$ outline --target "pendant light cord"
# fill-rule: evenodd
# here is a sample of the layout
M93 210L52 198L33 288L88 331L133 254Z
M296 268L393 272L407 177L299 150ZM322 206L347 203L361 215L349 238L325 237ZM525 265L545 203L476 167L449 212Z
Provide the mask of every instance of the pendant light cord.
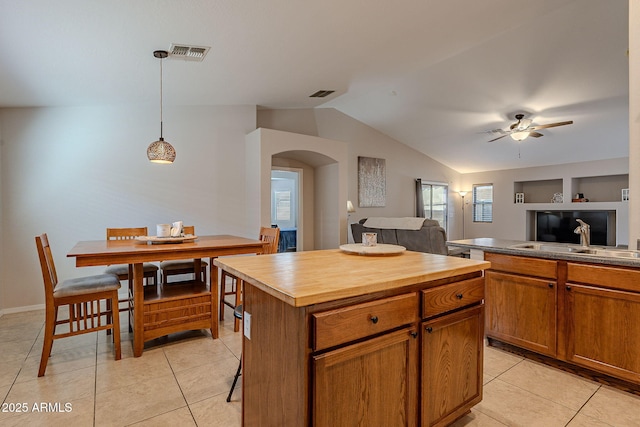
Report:
M163 68L162 64L163 62L163 58L160 58L160 123L161 127L160 140L163 140Z

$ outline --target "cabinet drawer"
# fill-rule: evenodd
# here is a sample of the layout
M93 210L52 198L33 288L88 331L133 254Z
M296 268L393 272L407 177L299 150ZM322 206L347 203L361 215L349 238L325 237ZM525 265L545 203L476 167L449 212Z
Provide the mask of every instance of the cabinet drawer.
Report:
M491 253L485 253L485 260L490 261L492 270L538 277L556 279L557 277L557 262L553 260L515 256Z
M567 282L590 284L608 288L625 290L635 292L640 292L640 272L636 269L629 269L597 265L593 265L573 263L567 263Z
M411 293L360 304L313 314L313 350L320 350L349 342L417 321L418 307L417 293Z
M422 318L428 318L443 313L480 302L484 299L484 278L476 278L472 279L453 283L428 289L422 291L422 305L423 309Z

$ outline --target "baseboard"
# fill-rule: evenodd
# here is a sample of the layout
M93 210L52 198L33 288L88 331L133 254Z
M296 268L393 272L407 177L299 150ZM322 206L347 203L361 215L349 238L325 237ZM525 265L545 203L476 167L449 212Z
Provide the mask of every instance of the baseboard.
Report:
M40 310L44 310L45 308L45 304L40 304L36 305L28 306L9 308L0 310L0 317L7 314L11 314L31 311Z

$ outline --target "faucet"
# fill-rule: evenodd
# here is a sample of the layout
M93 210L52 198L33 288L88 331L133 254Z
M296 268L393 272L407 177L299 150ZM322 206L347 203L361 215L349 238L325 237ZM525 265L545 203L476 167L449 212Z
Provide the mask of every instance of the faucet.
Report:
M580 234L580 242L582 247L589 247L590 243L590 226L586 223L580 219L576 219L579 224L579 226L575 228L574 233L576 234Z

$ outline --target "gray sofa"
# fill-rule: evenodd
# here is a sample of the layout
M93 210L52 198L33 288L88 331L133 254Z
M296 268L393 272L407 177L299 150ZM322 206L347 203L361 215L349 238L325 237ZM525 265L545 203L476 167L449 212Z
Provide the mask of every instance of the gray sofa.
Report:
M357 223L352 223L351 227L355 243L362 243L362 232L369 232L377 233L377 239L378 243L402 245L408 250L438 254L448 255L448 251L446 243L446 233L436 220L425 219L420 230L392 228L368 228L364 224L368 218L364 218Z

